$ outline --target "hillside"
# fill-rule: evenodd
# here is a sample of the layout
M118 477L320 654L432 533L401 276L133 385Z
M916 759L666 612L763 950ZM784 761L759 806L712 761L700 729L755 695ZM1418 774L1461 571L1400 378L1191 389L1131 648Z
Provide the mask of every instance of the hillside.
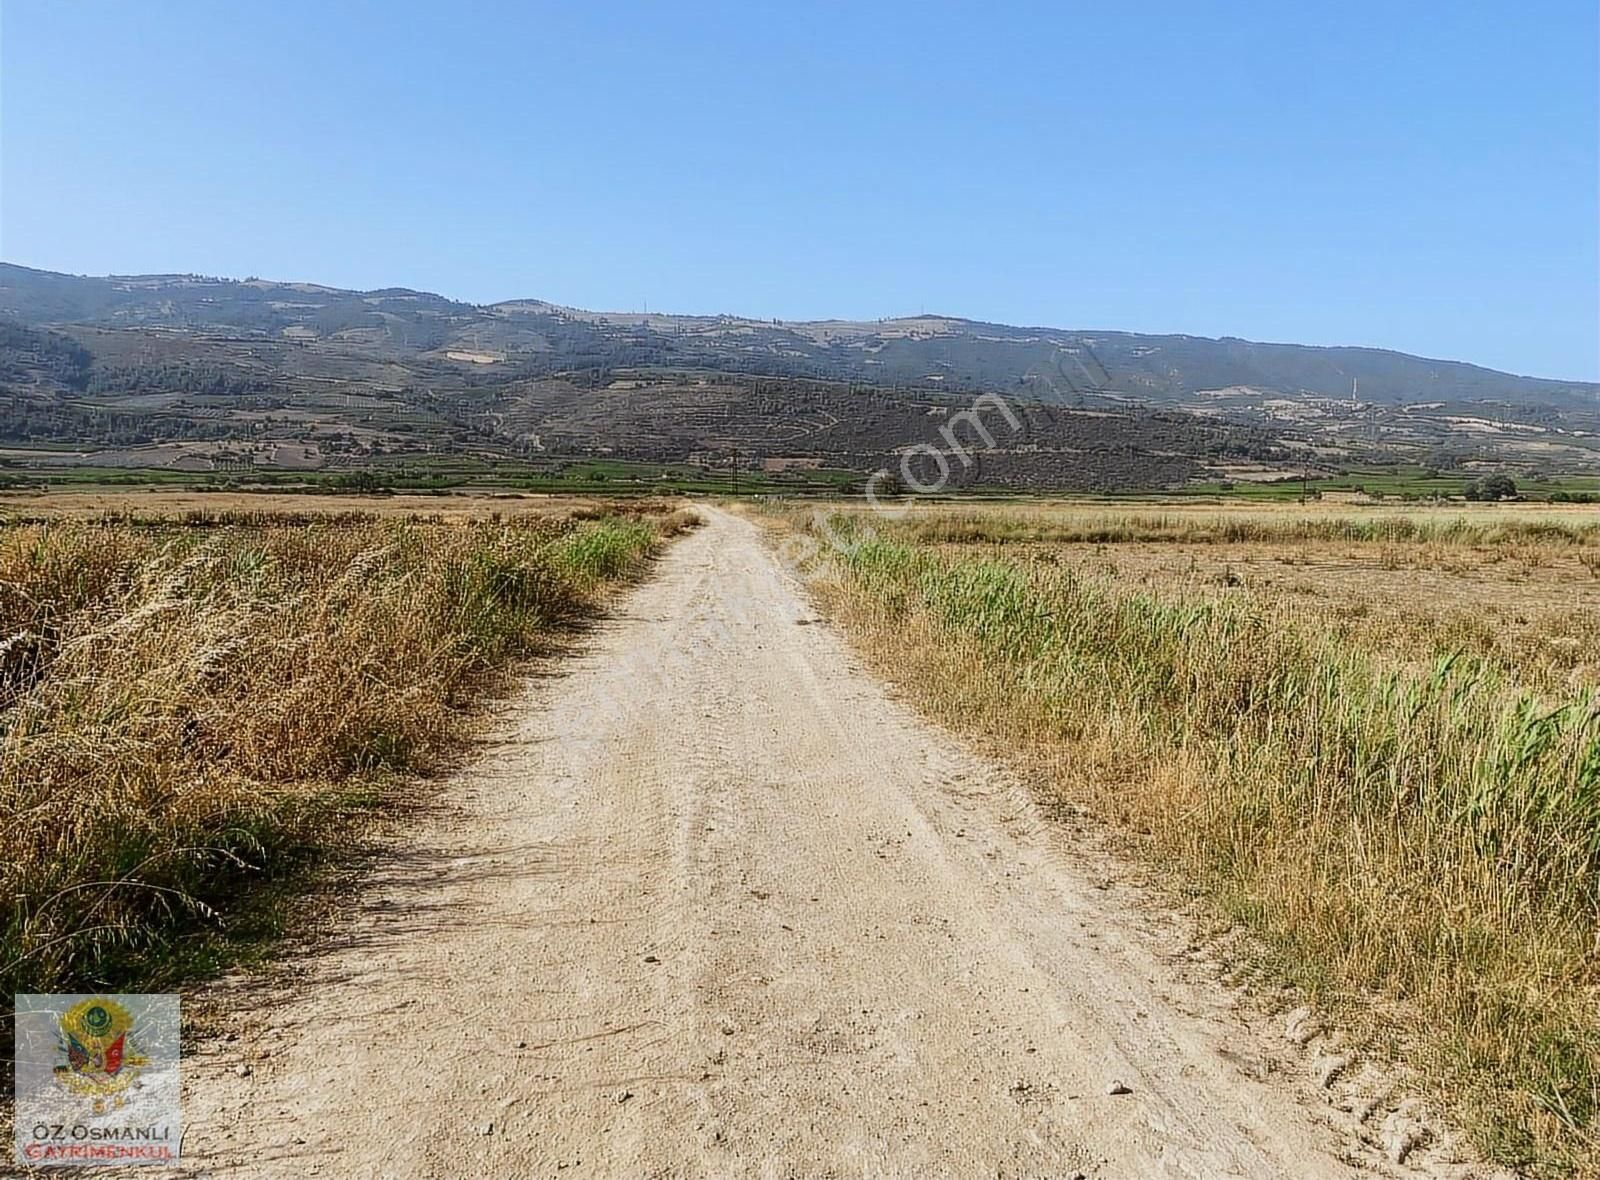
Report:
M1381 350L1004 326L936 316L878 321L770 322L742 318L587 312L531 299L481 306L402 288L360 292L309 284L169 275L87 278L0 263L0 388L7 396L0 444L84 448L65 460L121 466L320 467L417 452L447 451L551 460L579 457L713 464L780 462L863 473L891 460L897 448L938 440L940 425L981 390L1027 407L1022 426L956 473L956 484L1117 490L1378 459L1445 465L1511 463L1565 471L1593 470L1600 455L1600 386L1519 376Z
M939 316L866 321L775 322L735 317L590 312L530 299L479 306L404 288L359 292L314 285L176 275L87 278L0 264L0 315L31 324L72 323L122 327L223 328L301 339L341 338L376 345L398 356L456 351L499 359L608 357L613 364L636 365L670 359L673 365L895 384L942 384L952 388L1025 389L1046 401L1102 394L1155 403L1249 390L1295 397L1352 399L1385 406L1436 401L1490 401L1594 409L1600 385L1518 376L1472 365L1371 348L1310 346L1188 336L1010 326Z

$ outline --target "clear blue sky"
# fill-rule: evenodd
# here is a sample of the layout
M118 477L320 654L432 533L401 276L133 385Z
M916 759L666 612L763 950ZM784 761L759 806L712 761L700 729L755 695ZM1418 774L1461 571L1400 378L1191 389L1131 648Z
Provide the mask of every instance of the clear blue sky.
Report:
M1385 346L1547 376L1600 378L1600 234L1597 230L1597 19L1595 2L1449 3L805 4L536 5L373 3L112 3L0 0L0 255L13 262L84 273L171 271L312 280L345 287L410 286L482 302L528 295L591 308L859 318L931 311L1018 323Z

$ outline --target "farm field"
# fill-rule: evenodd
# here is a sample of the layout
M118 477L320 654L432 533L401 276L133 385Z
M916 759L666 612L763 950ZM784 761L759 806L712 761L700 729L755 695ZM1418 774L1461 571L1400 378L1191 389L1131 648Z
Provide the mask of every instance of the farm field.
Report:
M346 495L107 488L0 496L5 741L0 744L0 883L15 900L0 947L11 988L176 987L201 1003L202 1028L261 1013L248 1041L203 1035L191 1049L186 1101L195 1160L247 1171L261 1152L367 1175L428 1176L459 1156L486 1172L589 1158L603 1175L688 1167L739 1173L753 1158L858 1161L854 1145L899 1118L904 1141L874 1158L890 1168L914 1157L931 1171L1152 1175L1179 1157L1205 1175L1446 1178L1583 1175L1596 1167L1595 848L1600 845L1600 521L1580 507L1049 501L906 503L892 519L857 502L699 501L493 493ZM359 1097L394 1052L441 1063L427 1092ZM518 1013L514 1053L503 1029L460 1024L483 1007ZM369 1135L336 1140L336 1112L360 1109ZM339 896L302 903L341 864Z
M1369 1054L1404 1058L1431 1096L1453 1110L1489 1157L1550 1176L1596 1169L1596 1105L1600 1092L1600 1023L1594 1016L1600 828L1600 521L1592 511L1514 505L1430 510L1327 505L1133 509L1062 505L916 506L895 519L863 511L788 510L786 548L812 578L821 600L874 664L926 711L1024 769L1045 791L1106 821L1175 888L1251 934L1253 969L1335 1013Z
M176 522L191 516L261 515L330 516L357 514L379 519L480 520L498 514L503 517L557 515L609 502L592 496L502 492L479 494L464 492L441 495L397 493L391 495L307 494L300 492L237 492L158 488L99 488L84 490L64 488L41 492L0 492L0 520L91 519L105 516L164 519Z
M665 494L725 494L737 491L789 495L839 495L861 485L862 477L849 471L819 467L770 472L745 466L736 472L730 464L649 463L609 459L573 458L535 462L503 457L414 455L318 469L255 468L202 465L157 466L153 447L129 451L115 457L38 449L0 452L0 485L17 495L110 490L186 490L197 493L307 494L540 494L607 496ZM190 444L214 450L222 444Z
M35 523L0 523L0 702L5 710L0 762L0 889L11 903L0 932L0 981L11 992L67 985L151 987L185 980L228 947L206 939L233 924L237 904L343 840L360 814L380 804L401 776L437 768L471 727L471 710L514 660L544 650L571 622L593 612L614 585L637 574L658 542L693 522L672 504L543 502L515 514L399 519L352 512L320 499L296 511L256 500L247 514L170 503L168 514L101 515L107 504L57 504L61 514Z
M1426 504L1440 499L1463 498L1476 476L1462 473L1444 473L1412 465L1398 464L1390 466L1348 470L1336 475L1320 475L1301 481L1274 473L1267 479L1241 477L1225 483L1217 481L1195 483L1185 493L1197 496L1220 496L1239 501L1262 501L1286 504L1299 500L1303 489L1331 497L1356 497ZM1600 498L1600 476L1571 473L1523 480L1518 486L1520 493L1530 500L1595 504Z

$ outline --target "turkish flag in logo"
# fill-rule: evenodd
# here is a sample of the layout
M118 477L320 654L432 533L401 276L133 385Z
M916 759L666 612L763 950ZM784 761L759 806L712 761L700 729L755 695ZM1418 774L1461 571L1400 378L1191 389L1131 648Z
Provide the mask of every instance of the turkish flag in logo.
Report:
M116 1039L106 1050L104 1054L104 1072L108 1074L116 1074L120 1069L123 1061L124 1051L125 1033Z

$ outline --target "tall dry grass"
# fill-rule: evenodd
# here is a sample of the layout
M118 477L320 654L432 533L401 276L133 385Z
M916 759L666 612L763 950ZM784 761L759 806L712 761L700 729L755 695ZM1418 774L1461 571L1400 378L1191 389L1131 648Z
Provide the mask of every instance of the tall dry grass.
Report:
M1555 1176L1600 1169L1600 991L1600 689L1583 685L1558 696L1533 691L1503 665L1444 650L1422 667L1310 624L1292 625L1243 601L1196 601L1118 586L1050 563L985 556L863 534L833 558L825 596L887 670L947 722L1047 760L1055 784L1142 840L1153 857L1260 936L1272 969L1378 1040L1389 1038L1452 1106L1491 1157ZM973 541L982 528L910 522L904 535ZM834 536L852 537L854 521L833 521Z
M607 587L637 570L658 539L686 522L664 511L625 517L424 523L355 517L161 521L56 522L0 528L0 889L10 904L0 923L0 981L7 992L147 984L164 976L178 935L197 921L215 924L242 889L269 879L330 836L332 819L369 802L388 775L432 768L461 733L461 710L509 658L534 651L555 626L594 607Z

